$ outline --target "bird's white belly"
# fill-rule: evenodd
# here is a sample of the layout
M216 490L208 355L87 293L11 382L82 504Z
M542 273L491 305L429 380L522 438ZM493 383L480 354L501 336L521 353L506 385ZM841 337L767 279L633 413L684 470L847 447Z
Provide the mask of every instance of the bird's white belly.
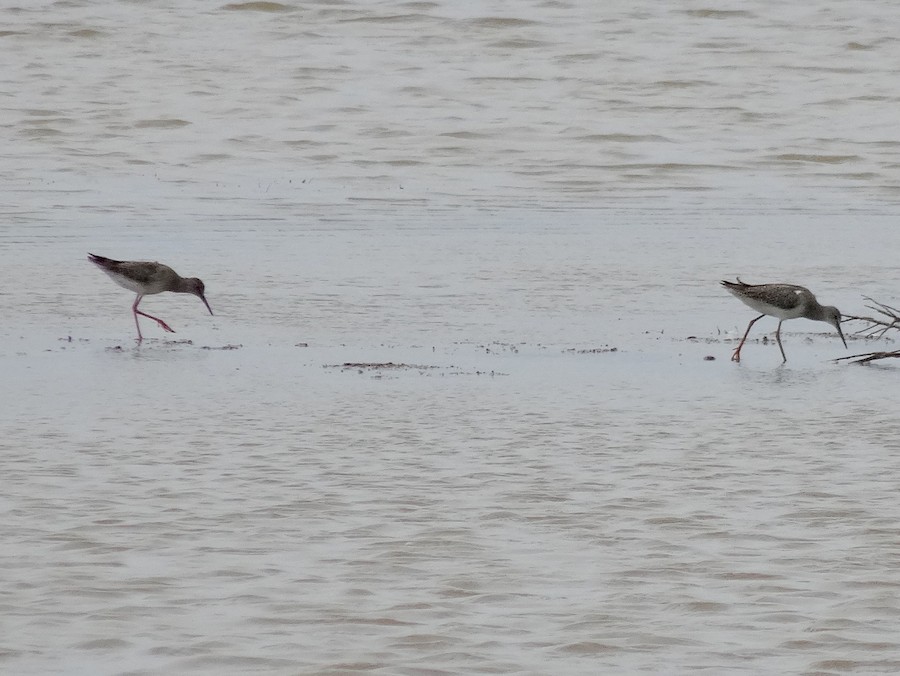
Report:
M146 295L159 293L165 290L157 285L152 285L145 286L126 276L115 272L109 271L104 269L103 271L117 284L138 294Z
M782 308L763 302L759 300L745 297L739 297L743 302L750 307L760 313L776 317L782 320L797 318L803 316L804 306L801 302L791 308Z

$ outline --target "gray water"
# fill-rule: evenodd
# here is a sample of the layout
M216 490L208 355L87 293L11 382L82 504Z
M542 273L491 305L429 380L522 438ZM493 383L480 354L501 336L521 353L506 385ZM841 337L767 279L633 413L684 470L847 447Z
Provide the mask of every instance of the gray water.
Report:
M0 433L0 672L14 674L832 674L900 672L900 516L896 364L855 367L832 359L894 345L851 338L848 352L828 325L798 319L784 324L785 366L771 338L776 320L758 321L738 365L728 359L753 312L717 286L722 278L801 283L847 314L867 314L865 296L897 305L900 173L896 118L900 6L887 2L680 4L641 2L329 2L37 2L0 8L0 120L4 141L0 173ZM214 317L193 296L145 297L141 309L167 320L176 335L143 321L144 343L136 347L130 295L86 262L87 251L115 258L160 260L205 282Z

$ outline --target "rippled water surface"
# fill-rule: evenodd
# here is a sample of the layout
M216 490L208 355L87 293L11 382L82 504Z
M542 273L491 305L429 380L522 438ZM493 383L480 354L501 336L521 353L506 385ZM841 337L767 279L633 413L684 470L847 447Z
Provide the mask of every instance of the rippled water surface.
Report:
M638 2L87 2L31 2L0 9L0 122L5 138L0 169L0 430L0 672L14 674L832 674L900 672L900 509L896 364L855 367L833 358L892 346L851 337L848 352L828 325L798 319L784 324L785 366L771 338L776 320L756 323L739 365L728 359L753 312L718 287L721 278L801 283L848 314L867 314L865 295L897 306L900 172L896 118L900 7L889 2L715 5ZM114 285L85 259L88 251L115 258L160 260L204 281L214 317L191 295L148 296L140 307L173 325L174 336L145 321L143 345L135 347L130 293Z

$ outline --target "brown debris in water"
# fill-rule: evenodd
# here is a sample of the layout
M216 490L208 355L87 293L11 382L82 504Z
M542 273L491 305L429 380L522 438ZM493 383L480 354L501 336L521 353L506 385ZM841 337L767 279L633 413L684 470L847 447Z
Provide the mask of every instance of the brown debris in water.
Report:
M854 355L838 358L833 361L837 362L844 361L849 361L850 363L863 364L882 359L896 358L900 358L900 350L896 350L892 351L879 351Z
M324 365L324 368L357 369L358 370L402 370L406 369L411 370L421 370L436 369L441 367L430 365L421 365L401 363L387 362L370 363L368 362L345 362L341 364Z
M397 372L402 371L416 371L421 375L429 375L438 370L440 376L450 375L457 376L463 375L492 376L504 376L508 374L502 372L474 370L468 371L453 365L444 366L386 362L345 362L341 364L325 364L322 368L333 369L338 369L342 372L355 371L360 374L368 372L373 374L373 377L382 377L380 372L385 371Z
M569 348L562 351L563 353L572 354L601 354L618 352L618 348L614 347L604 346L604 347L584 349Z

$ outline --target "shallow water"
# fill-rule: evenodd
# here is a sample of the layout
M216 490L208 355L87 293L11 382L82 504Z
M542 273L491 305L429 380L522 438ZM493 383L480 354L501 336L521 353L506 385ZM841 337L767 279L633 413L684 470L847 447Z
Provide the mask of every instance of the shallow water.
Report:
M832 359L886 346L851 338L848 352L828 325L799 320L784 324L785 366L771 338L776 320L759 321L738 365L728 359L752 312L718 287L721 278L802 283L848 314L864 313L864 295L896 305L898 232L894 73L900 42L891 34L892 4L667 9L654 3L418 3L49 3L0 11L5 61L0 119L9 136L1 165L0 368L0 472L6 479L0 502L0 671L25 674L301 673L305 674L892 673L900 670L898 548L896 366L835 364ZM141 307L176 328L172 337L144 322L145 343L135 348L130 295L86 262L87 251L117 258L156 258L205 281L214 317L191 296L147 296Z

